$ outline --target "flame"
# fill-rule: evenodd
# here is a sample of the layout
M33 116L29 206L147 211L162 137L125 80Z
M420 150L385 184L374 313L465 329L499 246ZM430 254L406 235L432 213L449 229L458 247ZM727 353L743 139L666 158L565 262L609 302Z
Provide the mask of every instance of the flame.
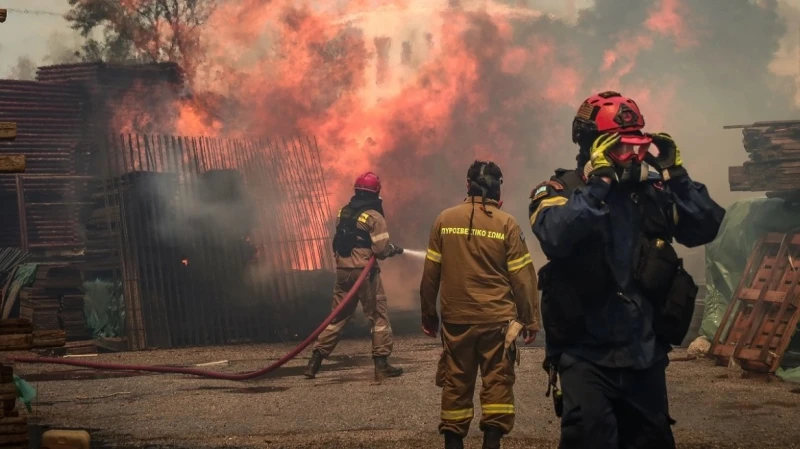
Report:
M191 78L194 98L177 101L170 131L183 135L234 136L314 135L319 144L333 207L348 201L354 177L366 170L376 170L383 180L389 223L403 222L394 236L418 243L427 232L433 213L462 194L464 172L474 158L487 157L497 161L504 170L509 189L530 190L526 173L540 157L549 157L568 144L569 120L581 101L595 91L618 90L636 99L647 118L648 128L662 127L679 84L668 80L656 83L631 77L640 55L652 49L661 38L682 50L700 42L685 22L686 8L681 0L658 0L641 27L621 30L595 61L584 59L580 39L563 39L548 30L571 26L532 8L504 6L492 1L461 1L457 7L445 7L426 0L338 2L340 6L314 6L286 0L240 0L221 3L202 35L203 61L194 68ZM292 262L296 269L314 268L299 259ZM299 236L311 231L300 224L295 231ZM304 249L309 261L315 248Z
M184 266L188 266L189 262L189 260L187 259L182 259L181 262Z

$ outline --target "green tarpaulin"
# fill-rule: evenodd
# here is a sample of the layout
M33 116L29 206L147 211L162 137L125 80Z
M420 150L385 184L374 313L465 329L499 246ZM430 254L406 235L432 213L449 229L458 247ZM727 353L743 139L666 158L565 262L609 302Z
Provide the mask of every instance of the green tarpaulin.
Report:
M28 412L32 411L31 405L32 401L36 398L37 392L35 388L27 382L16 375L13 375L13 380L17 393L17 397L22 401L26 408Z
M114 282L97 279L97 280L84 282L83 287L85 293L84 298L84 310L89 328L93 330L93 338L111 338L124 336L125 313L121 282Z
M2 312L3 316L8 316L12 306L17 301L17 297L22 288L28 287L33 283L38 266L36 263L25 263L18 266L4 298L2 302L4 306Z
M729 207L716 240L706 247L706 285L705 308L700 334L712 341L743 273L750 255L757 241L766 233L775 232L783 233L800 230L800 209L796 205L790 206L781 199L758 198L740 201ZM776 374L786 380L800 382L800 368L782 368ZM797 337L791 346L796 346Z

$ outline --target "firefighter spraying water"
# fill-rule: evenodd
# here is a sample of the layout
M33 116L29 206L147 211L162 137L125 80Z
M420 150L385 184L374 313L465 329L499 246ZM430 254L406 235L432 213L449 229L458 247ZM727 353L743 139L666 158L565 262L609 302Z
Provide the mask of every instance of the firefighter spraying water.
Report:
M380 267L376 264L371 270L367 282L356 288L355 281L373 257L380 260L403 254L403 249L391 243L387 225L383 212L383 204L380 196L381 186L380 178L372 172L366 172L357 178L354 185L354 194L350 201L338 212L333 247L336 259L336 281L334 288L332 308L337 308L350 290L357 288L356 296L372 326L372 355L375 366L375 379L379 381L387 377L401 376L403 369L391 366L387 360L393 349L393 335L388 316L388 304L380 274ZM314 378L324 359L329 356L338 344L343 330L356 308L357 302L353 301L326 328L316 340L311 357L304 374L309 379Z
M426 251L416 250L404 249L402 254L410 256L417 259L424 260L426 255Z

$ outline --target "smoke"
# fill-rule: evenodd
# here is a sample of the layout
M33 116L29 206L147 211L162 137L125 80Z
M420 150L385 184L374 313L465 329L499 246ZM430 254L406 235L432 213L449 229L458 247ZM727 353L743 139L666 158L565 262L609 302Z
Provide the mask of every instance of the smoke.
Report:
M20 56L15 66L11 67L9 75L9 79L22 80L34 80L36 75L36 65L30 57L26 56Z
M385 1L370 7L359 1L312 7L286 1L240 0L224 3L211 18L203 44L206 56L193 81L194 100L176 105L179 111L170 131L180 133L231 136L313 134L319 143L334 208L351 195L352 181L361 170L376 170L384 182L385 209L393 241L401 246L424 247L433 220L442 209L458 203L465 193L465 173L474 158L492 158L504 171L503 207L527 229L527 197L531 188L551 175L556 167L573 167L576 150L570 139L571 120L580 102L595 91L615 89L638 100L650 131L668 131L677 141L691 177L707 184L712 194L724 204L749 195L728 192L727 167L746 160L738 132L721 130L724 124L790 118L797 113L798 69L784 62L797 55L797 42L787 41L787 20L798 15L792 7L776 1L720 0L596 0L592 6L561 17L508 2L475 2ZM416 286L407 280L419 278L420 262L413 258L397 258L383 270L391 304L416 307ZM537 243L529 246L538 264L544 262Z
M70 34L55 31L50 33L45 44L45 54L41 61L44 64L64 64L77 62L78 58L75 52L80 48L79 41L79 35L74 33ZM17 63L9 68L8 79L25 80L31 81L36 79L36 75L37 67L40 65L36 58L29 55L22 55L17 58Z
M43 63L49 65L70 64L80 62L80 55L81 45L84 40L79 33L73 31L69 33L54 31L48 36L46 43L46 53L43 59Z

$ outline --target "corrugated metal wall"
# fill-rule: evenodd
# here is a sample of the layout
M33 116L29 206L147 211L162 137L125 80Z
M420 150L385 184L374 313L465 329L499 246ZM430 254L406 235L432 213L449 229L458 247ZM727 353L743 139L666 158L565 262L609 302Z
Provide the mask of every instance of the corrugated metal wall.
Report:
M118 280L124 284L129 344L132 349L283 339L306 333L328 310L332 269L329 208L318 152L313 138L290 141L197 139L174 136L152 137L161 124L170 122L183 87L182 76L175 64L122 66L97 63L41 67L36 82L0 81L0 120L18 123L18 140L0 143L0 151L27 156L28 172L17 175L0 175L0 246L19 246L36 252L37 261L67 260L78 264L87 279ZM203 203L201 208L230 209L230 196L246 189L255 203L226 214L231 222L219 229L220 213L186 213L187 204ZM183 186L174 195L158 196L164 207L156 207L152 184ZM107 136L122 134L128 138L107 140ZM165 223L181 222L165 231ZM250 223L237 234L231 231Z
M23 209L18 208L17 175L0 175L0 206L4 212L0 216L0 246L22 246L24 240L20 232L20 212L24 212L23 222L27 225L28 245L32 247L68 247L80 246L80 238L74 209L64 204L77 199L79 187L73 180L64 177L81 174L78 166L79 154L86 151L87 94L80 85L51 85L43 83L26 81L0 80L0 121L17 122L18 136L14 142L0 142L0 152L27 155L27 178L23 179L23 191L19 192L27 204ZM55 178L40 175L59 175L63 177Z
M17 246L44 254L45 259L60 256L82 256L85 240L77 215L88 192L88 177L105 176L108 167L105 140L108 133L129 132L134 128L146 132L148 125L164 120L158 113L170 113L160 104L178 97L182 84L182 75L176 64L169 63L128 66L112 65L99 62L92 63L39 67L36 81L0 80L0 121L17 122L19 136L14 142L0 142L0 152L25 154L29 167L24 175L0 175L0 205L4 212L0 218L0 247Z

